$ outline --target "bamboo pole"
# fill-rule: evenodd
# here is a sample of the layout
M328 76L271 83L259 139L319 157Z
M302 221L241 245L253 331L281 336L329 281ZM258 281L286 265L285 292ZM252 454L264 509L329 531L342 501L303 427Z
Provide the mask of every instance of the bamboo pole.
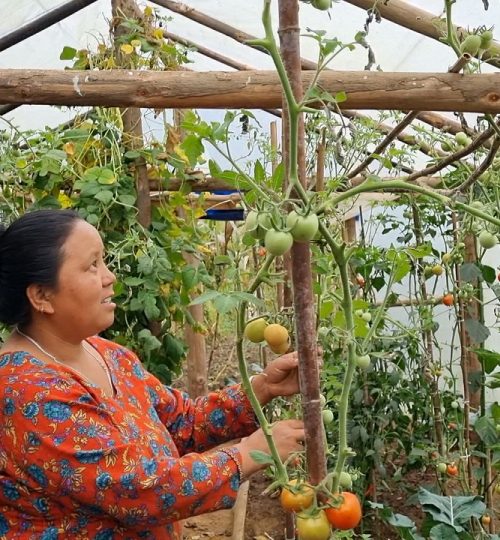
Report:
M316 323L312 286L311 254L309 244L294 242L291 252L293 294L296 341L299 358L299 378L302 396L303 414L306 437L306 458L309 480L315 485L322 481L326 474L326 452L323 435L319 385L319 370L317 354ZM291 84L295 99L299 102L303 96L303 89L301 77L299 8L299 0L278 0L279 16L279 30L281 55ZM303 115L299 116L297 151L297 165L299 181L306 189L305 134ZM284 148L288 148L295 141L290 141Z
M381 17L418 33L439 41L443 37L446 24L444 20L440 17L432 13L416 7L407 2L400 0L391 0L387 2L378 0L345 0L346 2L360 8L367 10L375 10L379 13ZM500 68L500 43L493 41L493 47L483 55L482 59L495 67ZM468 34L467 30L457 26L453 27L458 36L464 36Z
M164 72L124 70L94 71L0 69L0 104L8 103L17 104L23 103L78 106L93 105L127 107L172 108L272 108L281 106L281 87L277 73L273 71L219 72L192 72L186 71ZM348 98L341 106L369 109L432 110L493 113L500 113L500 74L405 73L326 71L319 76L319 84L325 90L333 94L341 90L346 92ZM302 85L310 85L314 76L313 72L302 72Z
M5 50L59 22L93 3L97 0L71 0L28 23L5 35L0 37L0 52Z

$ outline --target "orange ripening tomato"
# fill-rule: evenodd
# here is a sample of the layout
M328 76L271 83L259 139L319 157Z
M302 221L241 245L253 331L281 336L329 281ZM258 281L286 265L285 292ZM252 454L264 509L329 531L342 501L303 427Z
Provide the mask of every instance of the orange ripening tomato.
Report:
M300 482L296 479L293 479L285 486L283 488L280 495L280 503L285 510L296 512L306 509L313 503L314 497L314 491L312 487L304 482Z
M453 294L449 293L445 295L444 294L442 301L444 305L448 306L452 306L454 303L454 298Z
M353 493L345 491L340 494L338 494L334 497L341 499L340 506L327 508L325 510L328 520L335 529L346 530L355 528L361 520L362 516L362 508L358 497Z
M457 476L458 474L458 467L454 464L448 464L447 469L447 471L446 471L449 476Z
M266 256L267 252L266 248L262 246L261 246L257 248L257 252L258 256L262 257Z

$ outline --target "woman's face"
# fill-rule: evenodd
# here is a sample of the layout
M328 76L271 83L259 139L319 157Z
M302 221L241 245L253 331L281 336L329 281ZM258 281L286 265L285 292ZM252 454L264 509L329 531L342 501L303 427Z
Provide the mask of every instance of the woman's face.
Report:
M55 331L69 339L79 340L96 334L106 329L113 323L116 304L111 301L113 294L113 285L116 279L114 275L107 267L104 260L104 247L99 233L93 226L82 220L77 220L71 232L62 247L62 260L55 290L50 292L50 303L54 313L47 315L56 326Z

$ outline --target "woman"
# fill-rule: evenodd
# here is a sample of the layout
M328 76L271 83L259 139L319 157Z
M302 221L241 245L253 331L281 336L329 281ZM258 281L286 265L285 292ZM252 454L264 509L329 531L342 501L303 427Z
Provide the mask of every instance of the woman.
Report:
M28 213L11 224L0 236L0 321L15 328L0 350L0 537L10 539L168 539L180 537L178 519L231 506L243 477L249 476L261 467L249 457L252 450L268 451L263 433L258 427L249 402L239 384L191 402L182 392L166 387L147 372L132 352L96 335L113 324L115 305L112 300L115 278L104 262L104 248L98 231L70 210L47 210ZM290 395L298 391L295 353L280 357L252 380L253 389L262 405L277 395ZM304 437L303 422L291 420L276 423L272 432L280 455L284 458L300 448ZM243 437L240 443L211 451L218 444Z

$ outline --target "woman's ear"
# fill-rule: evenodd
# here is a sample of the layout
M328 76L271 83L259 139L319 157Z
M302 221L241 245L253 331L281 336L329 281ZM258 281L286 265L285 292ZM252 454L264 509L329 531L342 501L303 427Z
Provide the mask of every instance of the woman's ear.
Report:
M32 306L35 311L43 314L46 313L50 313L50 314L54 312L50 299L51 296L46 287L42 285L36 284L32 284L27 287L26 292L28 298Z

